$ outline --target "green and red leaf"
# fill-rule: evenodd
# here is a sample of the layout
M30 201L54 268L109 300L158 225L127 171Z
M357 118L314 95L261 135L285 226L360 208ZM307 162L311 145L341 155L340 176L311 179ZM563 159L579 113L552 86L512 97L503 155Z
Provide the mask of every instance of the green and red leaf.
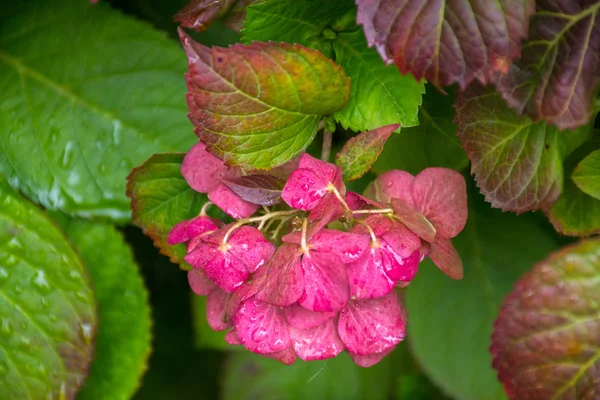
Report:
M494 75L506 73L514 58L519 55L519 42L526 35L529 15L533 12L534 0L504 0L500 1L472 0L447 1L433 0L356 0L358 7L358 23L362 24L370 46L375 45L383 59L390 62L395 62L403 73L411 72L417 79L425 78L437 87L458 83L463 90L474 78L486 84Z
M238 0L191 0L172 18L181 24L181 26L199 31L203 31L207 29L209 24L218 18L226 14L229 10Z
M495 324L490 351L494 357L493 365L509 397L516 399L548 399L565 400L598 398L600 353L600 240L590 240L573 245L553 254L520 280L511 294L506 297L501 313Z
M369 170L380 154L387 140L395 129L401 128L399 124L385 126L361 133L347 141L346 143L336 156L336 164L342 168L343 177L344 181L350 181L358 179L364 175Z
M600 199L600 150L596 150L590 154L577 165L571 176L572 179L579 188L585 193L597 199Z
M594 112L593 100L597 90L600 70L599 54L600 50L600 2L585 0L538 0L536 4L537 12L532 16L530 29L528 37L522 48L522 57L512 65L508 75L499 78L495 83L509 104L520 113L526 113L536 120L543 119L561 129L573 129L586 124L590 121Z
M189 61L189 72L186 76L189 90L187 97L191 121L196 127L195 132L207 145L207 149L230 165L238 165L248 169L269 169L291 160L306 148L315 136L319 122L325 114L330 114L342 108L350 97L350 81L341 68L321 53L301 46L284 43L255 43L248 45L234 45L227 48L207 47L195 42L181 30L181 39Z

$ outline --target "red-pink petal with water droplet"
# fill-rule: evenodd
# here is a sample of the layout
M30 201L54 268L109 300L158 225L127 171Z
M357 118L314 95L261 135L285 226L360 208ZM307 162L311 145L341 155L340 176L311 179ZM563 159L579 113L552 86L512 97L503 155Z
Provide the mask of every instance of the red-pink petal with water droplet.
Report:
M381 248L371 247L355 262L347 264L347 272L349 280L350 290L350 295L359 299L368 299L382 296L390 292L395 287L395 281L391 280L386 274L384 268L389 268L387 264L393 262L386 253L382 253Z
M310 170L301 168L292 173L286 183L282 191L282 198L291 208L307 211L312 210L318 203L328 192L328 182L322 179L323 177Z
M303 306L313 311L323 312L338 311L344 307L347 301L349 294L349 290L348 279L344 265L336 255L330 253L315 251L303 256L302 259L302 267L304 279L305 292L298 302Z
M389 354L394 350L396 346L386 351L381 353L377 353L366 355L359 355L354 353L348 352L349 356L358 366L366 368L370 367L380 362L383 358Z
M385 208L385 205L381 203L372 200L357 193L353 192L347 192L345 198L346 202L351 210L368 209L381 208Z
M266 355L272 353L283 351L291 346L291 341L289 335L289 328L283 312L281 308L260 301L254 298L242 303L235 314L234 321L236 332L242 344L251 351L257 353Z
M217 288L207 296L206 309L206 315L209 326L216 331L220 331L228 328L232 326L232 323L226 315L226 306L231 296L232 295L219 288Z
M254 280L258 283L258 290L255 296L261 301L278 306L287 306L293 304L301 297L304 292L304 279L300 259L301 254L298 245L283 243L277 250L275 254L263 268L254 276Z
M358 355L367 355L383 352L392 348L405 338L405 325L403 321L401 307L394 291L382 297L373 299L350 300L346 308L339 313L338 332L349 351Z
M265 354L265 356L276 360L286 365L292 365L295 361L297 357L295 353L292 349L287 349L282 351L269 354Z
M219 251L217 245L207 242L208 235L203 237L199 237L191 241L188 247L188 254L183 259L195 268L200 269L204 269L206 265L214 259Z
M208 198L228 215L236 219L241 219L249 217L257 211L260 205L253 204L243 200L229 188L223 184L220 184L208 192Z
M417 175L412 185L412 194L416 208L432 222L436 229L437 235L446 238L455 237L465 226L468 214L467 203L466 183L462 175L456 171L445 168L427 168Z
M185 242L190 240L197 236L207 232L218 230L222 224L218 221L206 216L199 216L189 220L183 221L175 225L168 235L168 244L172 245Z
M397 170L390 170L378 176L367 188L364 192L364 195L369 198L384 203L390 203L392 198L398 198L404 201L411 206L414 204L411 193L414 176L405 171Z
M413 254L406 258L402 257L389 246L384 244L381 248L382 256L386 261L384 264L384 270L387 276L394 281L409 282L413 280L418 271L418 266L421 259L421 255L419 251L415 251Z
M414 252L420 249L421 245L421 241L418 236L411 231L405 226L395 221L386 233L381 236L382 240L386 242L393 250L397 254L401 257L404 258L410 257Z
M366 217L363 221L366 224L372 229L376 237L378 237L384 234L392 227L393 223L391 219L387 216L382 214L373 214ZM361 223L356 223L351 230L350 232L365 235L370 235L369 231L365 225Z
M340 353L345 347L337 332L335 320L331 319L324 323L313 328L302 330L303 329L290 328L290 336L293 348L297 355L304 361L321 360L334 357Z
M284 313L290 326L299 329L310 329L322 324L326 321L334 317L338 313L334 312L315 312L307 309L296 303L284 308Z
M223 251L218 249L215 254L214 258L204 266L204 271L208 277L214 281L218 286L230 293L234 291L244 283L249 278L249 273L244 264L236 257L227 251ZM199 251L198 248L195 252Z
M333 164L320 160L306 153L305 153L300 157L299 168L306 169L311 171L321 178L324 182L334 182L339 171L337 170L340 169Z
M202 193L207 193L219 185L222 178L228 170L223 161L206 151L206 145L200 142L191 148L185 156L181 166L181 173L188 184L196 191Z
M250 273L254 272L266 263L273 255L275 251L275 246L263 236L263 234L256 228L248 226L242 226L234 231L231 235L228 241L230 247L229 251L244 263Z
M199 295L207 295L217 288L215 284L211 279L207 277L203 271L196 269L188 271L188 281L191 288L193 292Z
M235 329L232 329L226 333L225 338L224 338L227 343L233 345L240 345L241 343L240 339L239 338Z
M342 204L333 192L329 192L319 201L317 203L310 213L309 217L309 221L312 222L319 220L319 223L322 227L326 225L330 222L338 219L344 215L345 209Z
M349 263L357 260L368 247L370 240L368 236L349 232L344 232L331 229L322 229L313 235L309 241L311 252L322 252L331 253L339 257L342 263Z

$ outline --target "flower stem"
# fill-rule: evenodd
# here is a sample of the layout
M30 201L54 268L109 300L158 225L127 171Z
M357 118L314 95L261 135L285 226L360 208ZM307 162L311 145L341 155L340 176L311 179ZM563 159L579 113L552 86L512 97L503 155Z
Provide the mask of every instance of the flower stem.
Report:
M371 237L371 240L374 247L379 247L379 243L373 230L370 226L369 224L364 221L360 220L354 220L358 223L366 227L367 231L368 230Z
M264 225L264 221L277 217L283 216L287 216L295 214L299 212L299 210L290 210L288 211L277 211L265 214L260 216L247 218L239 220L231 226L225 235L222 241L222 245L226 244L230 236L234 230L246 224L256 222L261 222L260 227Z
M202 207L200 211L199 216L206 216L206 210L211 206L215 204L213 202L207 201Z
M394 210L390 208L386 208L384 209L367 209L355 210L351 211L353 215L354 214L393 214Z
M304 217L302 224L302 225L301 248L303 252L303 253L308 254L309 250L307 244L307 237L306 239L307 233L308 219Z
M331 183L328 185L328 189L332 192L333 192L336 197L340 202L344 208L347 212L352 212L347 203L341 194L335 186Z
M322 147L321 160L328 162L330 158L331 149L332 141L332 132L328 131L329 130L324 130L323 133L323 140Z

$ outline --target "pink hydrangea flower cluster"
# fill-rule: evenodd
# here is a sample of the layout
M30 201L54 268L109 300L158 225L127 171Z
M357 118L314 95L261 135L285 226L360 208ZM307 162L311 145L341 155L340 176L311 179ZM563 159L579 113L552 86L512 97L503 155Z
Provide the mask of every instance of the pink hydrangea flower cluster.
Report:
M226 225L202 213L194 219L177 224L169 234L169 244L187 243L186 261L193 267L188 273L189 284L195 293L207 296L207 320L213 330L228 330L224 340L232 344L240 344L253 352L290 364L298 358L309 361L327 359L346 351L359 366L368 367L378 362L404 339L407 317L398 288L406 286L417 274L419 263L428 255L442 270L458 277L456 261L450 239L462 230L467 218L465 181L456 171L440 168L428 168L415 177L403 171L389 171L373 181L362 196L346 190L339 167L304 154L293 165L281 193L281 203L257 213L260 207L230 190L223 182L225 177L246 174L243 170L226 167L222 161L209 154L203 144L198 144L187 155L182 166L182 174L193 189L208 194L209 199L237 221Z

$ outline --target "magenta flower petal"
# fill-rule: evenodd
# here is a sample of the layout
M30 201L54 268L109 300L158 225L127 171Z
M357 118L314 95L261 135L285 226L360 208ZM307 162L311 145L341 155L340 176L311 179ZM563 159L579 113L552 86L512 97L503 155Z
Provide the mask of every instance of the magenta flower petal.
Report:
M313 311L323 312L338 311L344 307L348 299L349 293L348 279L344 265L338 257L334 254L314 251L316 252L310 252L302 257L302 265L305 287L305 292L298 302L303 306Z
M394 350L396 346L381 353L377 353L366 355L359 355L354 353L348 352L350 357L358 366L366 368L370 367L380 362L383 358L389 354Z
M330 222L339 218L345 214L345 210L342 204L333 192L329 192L319 201L317 203L311 211L309 217L310 222L321 220L323 226Z
M310 329L322 324L326 321L333 318L338 313L334 312L315 312L303 307L297 303L284 308L284 313L290 326L297 329Z
M312 210L317 204L328 192L328 182L323 179L313 171L301 168L296 170L291 174L282 191L282 199L290 206L295 209L306 211Z
M399 170L390 170L378 176L365 190L364 195L369 198L381 202L390 203L392 198L398 198L413 206L414 204L412 197L412 184L414 180L413 176L407 172Z
M309 170L317 174L323 181L328 182L334 182L337 174L338 174L338 168L333 164L317 159L306 153L301 156L299 164L299 168Z
M419 237L402 224L394 223L390 229L384 234L381 237L397 255L403 258L409 257L422 246Z
M373 299L355 300L349 300L346 308L340 312L338 326L338 333L349 351L358 355L369 355L375 353L381 353L392 348L405 338L405 324L403 320L401 307L395 293L393 291L382 297Z
M207 193L212 190L220 184L222 178L228 170L223 161L206 151L206 145L202 143L196 143L188 152L185 156L181 166L181 171L184 178L191 187L198 192L203 193Z
M192 240L188 246L188 254L184 256L184 260L197 269L204 269L209 262L216 257L217 253L220 252L217 245L207 242L210 236L203 237L198 237Z
M386 208L384 204L372 200L357 193L353 192L347 192L345 200L351 210L365 209L376 208Z
M391 291L395 285L395 281L389 278L385 271L390 268L390 264L396 264L395 260L391 259L389 255L378 247L371 247L356 261L347 265L347 271L349 279L350 291L350 295L359 299L368 299L383 296Z
M216 331L224 330L232 326L232 323L226 315L226 307L231 295L220 288L217 288L207 296L206 309L206 315L209 326Z
M263 234L256 228L248 226L242 226L233 232L228 241L230 252L244 263L251 274L265 264L273 255L275 251L275 246L263 236Z
M244 283L249 278L249 273L244 263L227 251L217 250L213 259L204 266L204 271L208 277L214 281L220 287L230 293L234 291ZM193 253L200 251L198 248Z
M233 345L240 345L241 343L240 339L239 338L235 329L232 329L226 333L225 338L224 338L227 343Z
M313 328L302 330L303 329L290 328L290 336L294 350L298 356L304 361L321 360L334 357L340 353L345 347L337 332L335 321L333 318L324 323Z
M349 232L345 232L329 229L322 229L313 235L309 242L311 253L318 252L324 252L331 253L338 256L342 263L349 263L357 260L369 245L370 240L368 236Z
M291 343L287 321L281 308L260 301L254 298L247 301L241 304L236 313L234 319L235 328L242 344L251 351L260 354L268 354L282 351L290 347Z
M203 271L196 269L188 271L188 281L191 288L193 292L199 295L207 295L217 288L214 282L205 275Z
M427 168L417 175L412 185L412 195L415 207L432 222L438 235L444 238L453 238L464 228L468 215L466 185L465 181L461 174L456 171L445 168Z
M227 214L236 219L241 219L249 217L257 211L260 205L253 204L243 200L229 188L223 184L220 184L208 192L208 198Z
M295 245L284 243L277 250L275 254L264 267L256 273L255 280L259 286L256 296L258 300L277 306L287 306L294 303L301 297L304 292L304 279L300 261L301 255L299 247Z
M388 216L380 214L374 214L369 216L363 220L374 232L377 237L381 236L390 230L393 225L392 220ZM369 232L365 225L358 223L353 226L351 232L353 233L365 235L369 235Z
M297 357L295 352L291 349L290 350L289 348L282 351L268 354L264 354L265 356L276 360L286 365L292 365L295 361Z
M418 266L421 259L421 255L419 251L416 251L411 255L405 258L400 256L390 246L382 246L381 250L382 256L386 261L384 264L384 271L389 278L396 282L400 281L405 282L411 281L416 275L418 271Z
M175 225L168 235L168 244L172 245L189 241L195 237L204 233L218 230L220 227L218 221L206 216L199 216L189 220L183 221Z

